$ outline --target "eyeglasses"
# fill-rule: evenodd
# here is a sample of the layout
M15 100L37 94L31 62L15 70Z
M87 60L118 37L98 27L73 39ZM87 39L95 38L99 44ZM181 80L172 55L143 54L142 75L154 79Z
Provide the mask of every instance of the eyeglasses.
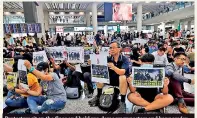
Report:
M186 59L184 58L177 58L180 59L182 61L186 61Z
M120 47L109 47L109 49L115 49Z

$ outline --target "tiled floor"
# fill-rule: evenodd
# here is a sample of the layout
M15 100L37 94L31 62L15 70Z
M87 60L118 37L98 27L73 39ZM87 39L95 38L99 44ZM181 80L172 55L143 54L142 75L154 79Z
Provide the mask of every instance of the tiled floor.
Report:
M91 100L87 98L86 99L84 92L83 93L80 99L74 100L70 100L70 99L68 100L66 105L64 109L60 111L56 112L59 113L88 113L105 113L105 112L101 110L97 107L90 107L88 104L88 100ZM173 114L180 113L176 105L171 105L166 108L166 113L171 113ZM185 86L185 90L189 92L194 93L194 86L192 86L187 84L183 85ZM132 103L130 103L127 99L126 101L127 109L127 113L130 113L131 111ZM188 108L190 112L190 113L194 113L194 107L189 107L188 105ZM189 78L193 78L194 75L184 74ZM80 67L78 66L77 65L77 70L80 71ZM95 93L96 95L96 91L95 89ZM118 111L114 112L117 113L117 112Z

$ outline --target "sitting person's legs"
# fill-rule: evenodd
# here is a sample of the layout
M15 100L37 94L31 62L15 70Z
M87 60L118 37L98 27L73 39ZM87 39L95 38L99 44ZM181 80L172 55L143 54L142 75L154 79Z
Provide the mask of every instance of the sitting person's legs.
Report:
M87 87L88 87L89 94L93 94L94 91L93 86L91 79L91 73L87 72L86 71L83 75L84 81L85 82L87 83ZM82 79L82 81L83 81L83 80Z
M42 96L30 96L27 98L27 102L29 107L31 111L31 113L36 114L40 113L38 111L38 105L42 105L47 99L46 97Z

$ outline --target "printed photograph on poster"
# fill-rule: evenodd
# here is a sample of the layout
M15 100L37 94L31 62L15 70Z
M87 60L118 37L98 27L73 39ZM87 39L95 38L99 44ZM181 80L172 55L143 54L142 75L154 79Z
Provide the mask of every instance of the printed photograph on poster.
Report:
M41 51L37 52L33 52L33 65L36 65L40 63L41 62L47 62L48 60L47 56L45 51Z
M163 87L163 83L165 75L165 73L164 68L145 68L137 67L133 67L132 70L132 75L133 79L132 84L134 87L143 88L155 88L159 87L161 88Z
M101 47L101 49L100 54L104 54L108 56L109 56L109 47Z
M36 23L35 26L35 32L37 33L41 33L41 24L40 23Z
M27 33L27 24L20 24L21 32L22 33Z
M20 24L13 24L13 33L21 33Z
M82 47L67 47L68 53L68 62L71 63L84 63L84 48Z
M55 60L63 60L67 59L67 51L66 51L64 46L59 46L55 47L48 47L44 48L47 50L45 50L47 53L47 58L49 55L49 57L54 59Z
M4 63L10 66L11 68L13 66L14 62L14 58L4 58Z
M104 83L108 83L109 85L109 73L107 63L107 56L105 54L101 54L95 55L97 54L92 54L91 56L90 54L91 65L91 69L92 81L95 82Z
M94 53L93 51L93 47L84 47L84 60L85 62L90 59L90 55Z
M24 64L24 60L19 59L18 62L18 71L19 83L23 88L28 89L29 89L27 77L27 69Z
M13 29L13 25L11 24L4 24L5 26L5 33L13 33L14 32Z
M90 44L93 44L94 40L95 40L94 35L86 35L87 42Z
M122 49L122 54L127 57L130 58L131 52L131 48L130 47L126 47Z
M35 28L34 24L27 24L28 33L35 33Z
M17 83L17 80L18 74L14 72L8 72L7 75L7 85L11 86L12 87L16 87Z

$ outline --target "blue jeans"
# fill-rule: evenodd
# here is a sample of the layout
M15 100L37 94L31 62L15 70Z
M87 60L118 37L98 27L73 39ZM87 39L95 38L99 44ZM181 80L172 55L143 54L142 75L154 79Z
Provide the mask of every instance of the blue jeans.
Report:
M66 103L67 102L61 101L53 101L53 99L51 104L49 101L51 101L51 100L46 98L47 97L41 96L30 96L27 98L27 102L31 111L31 113L36 114L38 114L40 111L40 113L50 110L58 110L63 109ZM38 105L41 105L41 108L38 108Z
M5 100L5 104L10 107L16 107L23 108L27 108L28 106L27 102L25 97L21 96L21 95L16 93L13 91L9 91L7 95L7 99Z

